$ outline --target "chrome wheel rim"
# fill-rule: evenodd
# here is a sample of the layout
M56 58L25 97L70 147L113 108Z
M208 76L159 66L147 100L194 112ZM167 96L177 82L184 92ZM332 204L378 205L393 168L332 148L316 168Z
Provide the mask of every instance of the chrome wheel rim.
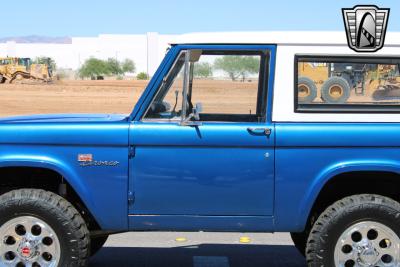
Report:
M34 267L57 267L60 260L60 242L54 230L46 223L42 220L31 216L21 216L8 221L0 227L0 254L0 266Z
M344 231L336 243L334 255L335 266L340 267L374 267L378 266L382 267L391 266L400 266L400 240L396 233L388 227L380 223L371 221L365 221L353 225Z

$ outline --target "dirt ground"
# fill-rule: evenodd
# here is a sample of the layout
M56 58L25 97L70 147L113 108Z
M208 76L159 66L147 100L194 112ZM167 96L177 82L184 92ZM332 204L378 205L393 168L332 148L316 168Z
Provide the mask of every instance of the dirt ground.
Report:
M0 117L8 116L31 114L70 113L118 113L129 114L146 86L148 81L59 81L52 84L0 84ZM255 101L257 92L257 84L253 82L209 81L198 81L195 85L197 92L193 97L193 102L203 102L205 112L237 112L241 113L254 112ZM167 99L171 102L175 99Z
M58 81L51 84L0 84L0 117L19 115L63 113L110 113L129 114L144 90L148 82L135 80L131 81L105 80L101 81ZM241 81L201 80L194 80L193 87L192 103L200 102L203 106L203 112L207 113L254 114L256 107L258 82L251 81L239 82ZM367 103L373 101L398 103L400 96L394 97L390 94L399 94L397 90L388 91L387 98L374 99L376 89L380 86L378 81L366 82L366 94L362 96L358 95L352 89L350 95L349 102L362 102ZM176 81L165 99L173 107L175 103L175 90L179 90L179 97L177 105L181 105L181 81ZM317 84L318 96L313 102L317 103L322 102L320 94L321 84Z
M33 85L23 84L0 84L0 116L6 116L28 114L70 113L129 113L146 85L146 81L137 81L133 82L127 81L114 81L110 82L106 81L63 81L50 84L37 84Z

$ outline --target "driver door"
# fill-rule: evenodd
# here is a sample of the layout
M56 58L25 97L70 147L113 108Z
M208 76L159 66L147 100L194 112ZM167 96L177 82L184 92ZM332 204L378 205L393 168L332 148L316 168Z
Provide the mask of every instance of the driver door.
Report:
M274 176L274 132L273 125L266 121L267 91L270 51L269 46L236 50L234 46L230 49L187 49L180 51L145 113L140 120L131 124L130 137L135 153L130 164L130 189L134 195L134 201L129 210L133 224L137 228L145 228L170 229L173 220L180 219L195 218L193 228L207 229L209 221L218 218L229 218L230 223L225 224L225 228L236 228L248 218L253 216L272 218L273 210ZM234 63L236 70L230 69Z

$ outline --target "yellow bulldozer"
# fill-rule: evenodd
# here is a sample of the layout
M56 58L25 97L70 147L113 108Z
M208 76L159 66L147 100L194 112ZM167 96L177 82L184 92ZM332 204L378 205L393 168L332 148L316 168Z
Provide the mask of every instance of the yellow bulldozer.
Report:
M46 64L40 64L32 63L32 60L29 58L6 57L4 58L0 58L0 83L10 83L39 82L45 82L47 83L52 81L52 71L49 58Z

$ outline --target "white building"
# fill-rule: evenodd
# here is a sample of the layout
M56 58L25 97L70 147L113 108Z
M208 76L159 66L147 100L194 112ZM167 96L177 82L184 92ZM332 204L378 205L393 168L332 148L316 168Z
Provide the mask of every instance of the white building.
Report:
M36 58L34 57L45 56L53 58L56 62L59 68L73 69L77 70L86 59L93 57L102 59L115 58L119 60L123 60L127 58L132 59L136 65L136 73L143 72L147 72L150 76L155 72L169 45L177 36L173 35L162 35L155 32L151 32L146 34L124 35L102 34L97 37L73 37L71 44L35 43L18 43L14 42L0 43L0 57L11 56Z

